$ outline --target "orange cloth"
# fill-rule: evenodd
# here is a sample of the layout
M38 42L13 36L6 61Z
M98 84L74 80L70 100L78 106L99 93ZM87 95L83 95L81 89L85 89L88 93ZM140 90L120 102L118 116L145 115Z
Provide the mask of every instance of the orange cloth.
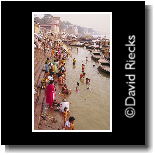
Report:
M74 124L72 122L70 125L70 130L74 130Z
M53 49L51 52L51 53L53 56L55 52L54 51Z

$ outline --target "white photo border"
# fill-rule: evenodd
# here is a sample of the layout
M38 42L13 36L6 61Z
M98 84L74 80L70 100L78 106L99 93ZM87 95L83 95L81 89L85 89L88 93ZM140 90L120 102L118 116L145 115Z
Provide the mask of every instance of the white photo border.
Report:
M112 12L32 12L32 132L112 132ZM110 129L108 130L34 130L34 14L53 14L51 15L58 14L109 14L110 16Z

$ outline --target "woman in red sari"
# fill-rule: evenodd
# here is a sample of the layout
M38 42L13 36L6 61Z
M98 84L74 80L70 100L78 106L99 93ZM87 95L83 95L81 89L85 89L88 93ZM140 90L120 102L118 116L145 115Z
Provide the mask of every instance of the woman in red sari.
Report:
M48 107L54 108L52 107L53 103L53 102L55 98L55 90L54 81L51 80L49 84L46 88L45 94L46 96L46 103L50 106Z

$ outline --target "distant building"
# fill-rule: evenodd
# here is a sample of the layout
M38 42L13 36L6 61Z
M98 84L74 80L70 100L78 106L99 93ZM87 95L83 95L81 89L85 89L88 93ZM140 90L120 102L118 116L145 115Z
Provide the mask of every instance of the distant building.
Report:
M48 24L42 24L41 23L40 28L42 31L43 32L48 33L46 32L51 32L55 34L59 34L60 30L59 31L60 21L60 17L52 17L52 19L50 23Z
M40 25L35 23L34 26L34 33L37 33L37 35L40 31Z
M67 31L69 34L78 35L78 28L76 26L72 25L70 25L67 30Z
M60 25L60 17L53 17L51 25L51 31L57 34L60 32L60 27L59 29Z
M50 24L43 24L39 26L42 28L46 28L47 30L51 30L51 26L53 25Z

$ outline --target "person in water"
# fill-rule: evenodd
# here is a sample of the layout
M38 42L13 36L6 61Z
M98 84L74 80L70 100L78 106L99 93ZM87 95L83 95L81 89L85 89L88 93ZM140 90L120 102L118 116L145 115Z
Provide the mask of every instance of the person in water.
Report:
M62 93L66 94L68 94L66 95L71 94L71 90L68 89L66 84L65 83L62 87Z
M86 78L86 83L87 89L89 89L90 83L90 79L88 78Z
M73 60L73 65L75 65L76 61L75 57Z
M82 72L84 72L85 66L86 65L82 64Z
M79 82L77 82L76 91L77 92L80 90L78 89L79 87Z
M84 79L85 78L85 74L84 71L81 75L80 73L80 79Z
M86 65L88 61L88 57L86 57Z

